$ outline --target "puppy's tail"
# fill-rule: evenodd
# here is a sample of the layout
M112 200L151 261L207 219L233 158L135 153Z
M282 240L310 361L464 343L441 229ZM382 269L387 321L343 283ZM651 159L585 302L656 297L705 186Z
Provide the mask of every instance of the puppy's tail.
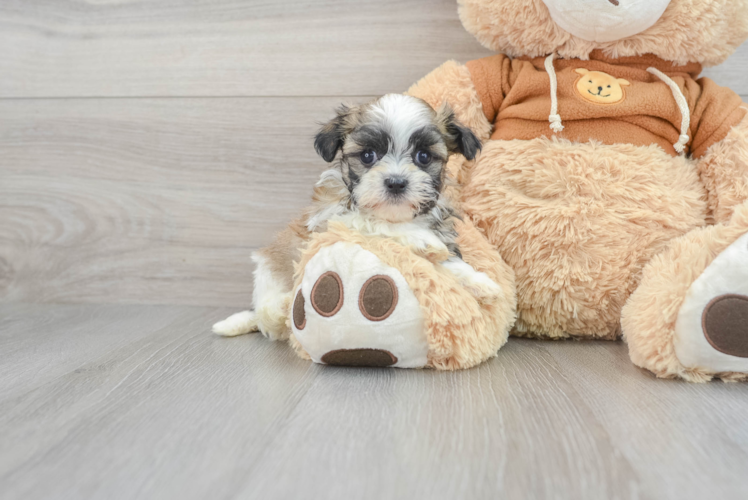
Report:
M247 310L232 315L225 319L214 324L211 330L216 334L223 336L231 337L259 331L257 317L254 311Z

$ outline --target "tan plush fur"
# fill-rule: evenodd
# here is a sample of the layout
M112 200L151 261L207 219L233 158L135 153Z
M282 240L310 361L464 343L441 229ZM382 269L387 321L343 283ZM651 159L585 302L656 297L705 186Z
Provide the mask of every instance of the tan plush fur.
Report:
M608 55L616 57L637 56L650 53L679 64L698 62L710 67L723 62L748 36L748 0L673 0L659 21L653 26L641 33L621 40L604 43L589 42L573 36L560 28L552 21L548 10L542 0L459 0L459 13L464 27L486 47L513 57L537 57L546 55L556 50L561 57L586 59L594 49L601 49Z
M447 61L434 71L412 86L406 93L423 99L435 109L440 109L444 102L448 102L458 119L467 126L482 140L487 140L491 132L492 126L486 118L483 112L481 102L474 88L469 71L465 66L452 61Z
M698 165L700 175L703 183L707 190L710 221L719 222L725 222L731 217L736 206L748 198L748 176L746 172L748 165L748 115L740 124L732 129L724 140L712 146Z
M692 163L681 157L673 158L656 146L583 144L540 138L529 141L492 141L485 145L480 161L473 167L463 193L463 208L516 272L519 301L515 334L556 338L563 337L615 338L619 333L620 309L637 285L642 267L673 238L703 224L706 212L703 189Z
M460 223L460 245L465 245L464 259L477 270L485 272L502 288L504 299L480 303L458 283L453 275L435 264L449 257L446 251L418 254L390 239L379 237L368 237L352 231L340 223L330 221L327 232L314 234L297 267L296 286L300 284L306 264L322 248L342 241L356 244L373 253L386 264L400 271L421 305L425 321L428 346L428 366L443 370L452 370L472 367L493 356L506 341L515 316L514 305L514 285L513 272L469 222ZM302 357L309 358L293 335L290 343Z
M645 267L640 285L631 297L623 310L622 321L625 338L629 345L630 357L635 364L654 372L657 376L665 378L681 377L692 382L705 382L715 376L727 380L748 380L747 374L729 373L712 374L701 370L690 370L683 367L676 357L673 345L673 338L677 316L689 288L696 279L719 254L748 230L748 203L742 203L736 210L728 223L700 228L672 241L666 250L658 255Z

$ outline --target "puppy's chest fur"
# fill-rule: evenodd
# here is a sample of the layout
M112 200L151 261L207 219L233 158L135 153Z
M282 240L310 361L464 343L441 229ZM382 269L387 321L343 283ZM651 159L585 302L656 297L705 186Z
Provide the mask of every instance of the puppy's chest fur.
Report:
M348 212L334 217L328 220L341 222L350 228L366 236L376 236L390 238L405 246L412 246L415 250L424 251L429 249L438 251L443 250L448 250L447 243L441 239L439 234L427 225L429 221L416 219L412 222L391 223L386 221L374 220L363 215L359 212Z

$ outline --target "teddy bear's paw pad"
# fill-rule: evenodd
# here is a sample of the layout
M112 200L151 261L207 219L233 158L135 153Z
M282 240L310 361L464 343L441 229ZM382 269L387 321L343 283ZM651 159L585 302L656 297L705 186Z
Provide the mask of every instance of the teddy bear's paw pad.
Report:
M340 277L336 272L329 271L320 276L315 283L311 293L311 303L316 312L325 317L329 317L333 316L339 311L343 304L343 285Z
M297 293L293 304L292 311L292 317L295 328L299 330L303 330L306 325L305 302L304 297L300 289L299 289Z
M399 271L384 264L376 255L354 244L340 242L324 248L312 257L304 268L300 287L296 290L291 310L293 334L314 362L334 365L357 366L388 366L408 368L422 367L427 364L428 347L420 304Z
M338 349L340 350L331 351L322 356L321 361L329 365L348 366L375 367L386 367L396 364L398 360L391 352L379 349Z
M714 299L708 304L703 313L703 331L708 342L719 352L743 358L748 358L748 296L736 294L725 294Z
M381 321L389 317L396 308L398 300L398 291L393 279L385 275L378 275L370 278L364 284L361 289L359 296L359 307L363 315L368 319L372 321Z
M688 368L705 370L713 373L736 372L748 372L748 233L740 238L721 253L714 260L694 282L689 289L676 321L674 344L676 355L681 363Z

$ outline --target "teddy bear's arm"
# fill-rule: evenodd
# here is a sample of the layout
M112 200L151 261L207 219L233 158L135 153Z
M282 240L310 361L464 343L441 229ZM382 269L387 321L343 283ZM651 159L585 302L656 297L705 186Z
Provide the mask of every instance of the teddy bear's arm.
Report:
M453 61L447 61L420 80L408 89L407 94L423 99L437 110L445 101L451 106L459 120L468 127L483 141L488 139L492 130L492 125L486 117L480 98L473 83L470 72L466 66Z
M730 219L735 208L748 199L748 112L745 117L735 126L728 133L724 139L712 145L698 163L699 175L706 188L709 211L712 215L715 223L725 222Z

